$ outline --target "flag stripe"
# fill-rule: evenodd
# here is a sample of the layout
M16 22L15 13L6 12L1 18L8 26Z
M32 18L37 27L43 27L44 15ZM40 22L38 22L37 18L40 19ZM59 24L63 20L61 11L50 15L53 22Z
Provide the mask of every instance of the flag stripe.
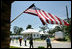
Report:
M51 17L56 23L57 25L58 23L54 18L52 15L53 14L48 13Z
M46 11L47 16L52 20L52 24L55 24L55 22Z
M64 25L70 26L69 25L66 21L64 21L63 19Z
M59 20L52 14L51 14L54 19L54 20L57 22L55 23L60 25Z
M46 24L46 19L42 16L39 10L37 10L38 14L44 21Z
M23 12L25 13L33 15L38 16L37 14L29 12Z
M43 10L39 10L39 11L41 14L45 19L47 23L49 23L48 19L47 19L42 11Z
M44 26L46 23L44 19L43 21L43 18L39 15L38 10L35 10L37 13L39 17L43 24Z
M65 25L70 25L65 21L52 14L42 10L34 6L36 5L32 4L28 9L23 12L26 13L38 16L40 19L43 25L47 24L45 23L52 24Z
M51 22L49 23L52 24L53 24L53 20L50 18L49 17L46 13L45 11L44 14L45 14L47 18L49 18Z
M35 10L30 9L25 12L29 12L37 14Z
M59 20L60 24L61 26L62 24L62 23L60 19L56 16L55 17Z
M47 17L46 13L42 10L42 12L43 12L45 17L47 18L50 24L51 24L51 20Z
M63 26L64 24L64 23L62 19L60 19L62 23Z

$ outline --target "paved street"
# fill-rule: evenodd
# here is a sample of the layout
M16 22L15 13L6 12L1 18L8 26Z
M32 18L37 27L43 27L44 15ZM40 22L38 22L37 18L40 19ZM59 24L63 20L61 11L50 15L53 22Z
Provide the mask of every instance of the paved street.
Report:
M71 43L65 42L57 42L53 41L51 42L52 44L52 48L71 48ZM43 43L42 41L40 42L36 41L34 45L36 46L34 47L42 46L46 47L46 42L44 41Z
M69 42L63 42L53 41L51 42L52 44L52 48L71 48L71 43ZM22 41L22 46L19 45L19 41L14 40L14 42L11 41L10 46L14 46L24 48L29 48L29 41L27 41L27 46L24 45L24 41ZM33 41L34 48L38 48L38 46L44 46L46 49L46 41Z

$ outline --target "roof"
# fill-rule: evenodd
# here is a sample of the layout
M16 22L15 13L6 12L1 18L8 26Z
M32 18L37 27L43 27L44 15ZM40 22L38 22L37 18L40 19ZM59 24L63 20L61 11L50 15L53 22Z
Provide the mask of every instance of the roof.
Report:
M42 30L40 33L41 34L42 34L48 35L49 34L45 32L44 34Z
M30 34L33 33L31 34L35 33L39 33L39 31L34 29L28 29L24 31L20 34Z

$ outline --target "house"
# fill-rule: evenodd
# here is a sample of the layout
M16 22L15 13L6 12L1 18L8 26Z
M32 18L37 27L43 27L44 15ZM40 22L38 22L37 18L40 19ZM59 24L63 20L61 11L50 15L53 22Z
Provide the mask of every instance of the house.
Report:
M38 30L32 29L28 29L20 33L23 34L24 37L28 37L28 39L31 35L32 33L32 37L35 39L36 38L41 38L42 35L47 35L47 33L39 32Z

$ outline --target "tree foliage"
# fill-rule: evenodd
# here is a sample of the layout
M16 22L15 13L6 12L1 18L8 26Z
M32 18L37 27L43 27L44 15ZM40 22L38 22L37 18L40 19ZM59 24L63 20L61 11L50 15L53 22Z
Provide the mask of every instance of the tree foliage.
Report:
M25 28L28 29L33 29L31 25L29 25Z
M12 35L12 31L10 31L10 35Z
M58 31L62 31L62 29L58 26L55 27L55 28L48 31L46 31L50 34L53 34Z
M66 20L67 20L67 21L70 25L68 26L61 26L61 28L58 26L57 25L54 29L47 31L49 34L52 34L58 31L61 31L65 33L65 36L69 36L67 37L71 40L71 18L70 20L64 19Z
M45 30L49 29L47 25L45 25L41 27L39 26L40 29L39 32L42 31L45 33Z
M15 35L17 33L18 29L17 25L16 27L15 25L13 28Z
M67 21L70 25L68 26L63 26L62 29L64 32L66 37L67 35L70 40L71 40L71 20L67 20Z
M60 31L62 31L62 29L58 26L57 26L54 28L55 32Z
M15 25L13 29L15 34L20 35L21 31L23 31L23 28L21 28L16 26Z

